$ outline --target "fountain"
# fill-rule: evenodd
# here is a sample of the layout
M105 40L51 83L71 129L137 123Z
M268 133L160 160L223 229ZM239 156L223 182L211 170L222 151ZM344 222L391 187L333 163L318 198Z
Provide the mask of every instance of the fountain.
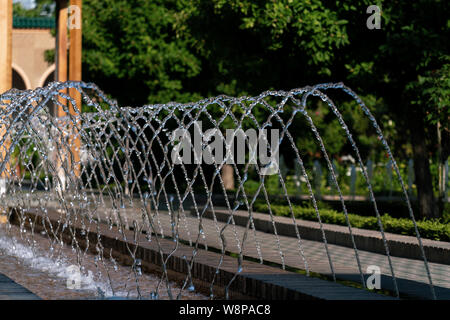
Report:
M306 119L318 143L329 172L329 179L341 202L362 288L366 286L365 277L342 193L337 180L336 166L332 163L318 131L307 109L308 98L317 97L328 105L338 119L354 151L372 201L390 270L395 296L400 296L389 248L371 185L372 165L364 165L350 131L336 105L324 92L341 90L355 100L374 126L400 182L415 230L430 288L434 296L434 288L425 253L403 181L394 158L374 117L356 94L342 83L330 83L286 91L265 91L258 96L234 98L223 95L188 104L172 103L144 106L139 108L121 107L101 91L95 84L79 82L54 82L45 87L27 91L11 90L0 96L1 131L0 146L1 199L3 215L8 221L0 237L12 256L27 249L31 260L42 256L42 246L45 241L50 261L61 261L60 267L55 272L67 278L73 286L80 279L92 286L100 297L128 296L131 288L137 298L159 299L162 291L167 298L176 299L202 288L211 298L220 297L231 298L237 291L238 283L249 267L248 256L261 263L267 262L265 242L255 223L254 203L261 200L268 207L270 228L280 274L297 258L308 277L311 265L286 186L287 168L283 163L280 171L274 157L280 147L289 148L294 162L298 189L308 196L316 215L331 279L336 281L336 269L317 203L320 198L320 178L322 171L317 161L313 182L289 129L298 117ZM170 155L182 142L175 140L172 133L179 129L194 135L201 120L205 129L216 129L218 138L225 129L258 130L278 129L279 139L266 139L266 151L272 155L269 165L258 161L238 164L214 150L207 133L201 133L200 152L210 152L212 164L173 162ZM270 178L267 172L278 175L278 197L287 203L295 230L296 247L288 255L271 208L273 200L267 190L265 181ZM119 264L126 265L127 285L118 289L113 276ZM231 165L236 183L232 191L225 188L223 172L226 165ZM90 111L81 113L73 98L65 93L69 87L81 93L84 107ZM255 192L247 192L249 171L256 172L258 186ZM67 115L56 119L47 109L52 104L63 108ZM145 274L151 271L158 275L155 287L149 288ZM246 135L245 143L253 153L248 158L255 157L257 150ZM244 228L238 224L238 212L244 212L247 219ZM20 248L5 244L13 238L20 243ZM228 214L225 220L218 219L221 207ZM71 265L67 265L67 245L72 253ZM71 114L63 99L69 102L76 112ZM352 168L352 184L356 178L356 167ZM199 267L204 268L203 279L198 277ZM106 281L101 283L94 279L95 274ZM200 263L208 258L209 268Z

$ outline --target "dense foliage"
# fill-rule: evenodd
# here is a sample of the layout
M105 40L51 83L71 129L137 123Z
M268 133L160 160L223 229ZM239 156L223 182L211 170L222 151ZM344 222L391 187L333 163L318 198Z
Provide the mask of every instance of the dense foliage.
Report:
M396 156L405 159L413 156L422 214L426 216L436 216L433 206L433 185L429 165L429 159L442 164L450 155L449 111L449 90L450 20L448 16L450 2L445 0L391 1L377 1L382 10L381 29L368 30L366 8L373 3L368 0L281 0L210 0L118 0L112 1L84 0L83 8L83 79L97 83L123 105L137 106L148 103L161 103L175 100L185 102L219 94L238 95L254 95L268 89L289 89L322 82L344 82L360 94L379 122ZM340 106L364 158L380 162L386 156L369 122L354 104L338 94L334 97ZM337 158L352 152L336 119L325 105L312 100L309 107L327 148ZM309 161L323 158L306 122L299 118L291 129L297 138L297 145ZM42 6L49 1L41 0L37 3ZM438 129L442 137L437 139Z

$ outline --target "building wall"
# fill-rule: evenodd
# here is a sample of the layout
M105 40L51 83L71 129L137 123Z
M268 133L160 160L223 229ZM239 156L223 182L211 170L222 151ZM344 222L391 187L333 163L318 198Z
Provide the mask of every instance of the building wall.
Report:
M12 57L13 69L22 79L26 87L25 89L33 89L37 87L43 86L46 79L51 76L55 66L46 62L44 58L44 54L46 50L55 48L55 39L51 34L50 29L13 29L12 42Z

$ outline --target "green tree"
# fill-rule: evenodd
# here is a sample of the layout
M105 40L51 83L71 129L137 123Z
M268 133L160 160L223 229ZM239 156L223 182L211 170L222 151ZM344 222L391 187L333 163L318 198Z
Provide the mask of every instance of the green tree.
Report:
M340 18L336 12L326 7L321 0L301 1L260 1L238 0L188 1L181 2L176 27L178 36L188 38L192 49L203 58L202 71L204 78L209 80L207 86L208 94L219 92L235 95L246 93L256 93L268 88L286 89L309 84L319 81L328 81L334 76L331 69L335 60L338 49L349 43L346 31L346 20Z
M381 124L396 155L414 156L416 181L422 217L437 216L429 160L448 157L448 66L450 21L448 15L450 3L444 0L390 1L377 1L382 10L381 30L368 30L366 8L373 3L369 0L281 0L215 0L207 1L195 0L115 1L85 0L83 16L83 46L84 80L95 82L123 104L159 103L174 100L184 102L223 93L231 95L256 94L268 89L289 89L317 83L343 81L360 94ZM373 155L376 136L363 115L358 113L355 105L337 96L343 107L345 119L349 122L364 156ZM342 133L338 124L324 106L313 101L311 109L328 148L337 152L352 152L343 139L336 139ZM312 144L309 129L300 122L291 128L300 139L296 142L313 155L317 153L317 144ZM440 135L442 142L435 146ZM264 112L258 112L259 117L264 117Z
M438 185L439 193L438 200L439 214L441 217L444 209L445 195L445 176L444 167L445 161L450 157L450 127L449 129L450 117L450 56L443 56L441 60L443 64L441 68L425 72L423 76L419 75L416 82L411 83L408 90L421 93L417 98L411 102L418 106L424 106L426 118L424 122L436 127L437 145L438 179Z
M450 53L450 21L447 13L450 8L450 3L446 1L434 1L421 0L412 2L398 1L387 1L382 3L383 12L382 29L375 31L378 35L366 43L366 47L359 51L359 55L352 57L356 66L358 61L373 61L373 67L369 70L369 74L372 79L364 82L358 74L359 85L364 92L370 91L384 98L389 107L389 112L396 121L401 131L408 133L414 160L420 210L423 217L432 217L438 215L435 204L432 181L429 164L431 157L437 158L436 149L436 126L431 122L439 118L443 121L439 130L448 132L448 67L444 57ZM429 78L432 73L443 73L441 77ZM355 50L353 43L348 49Z
M87 1L85 16L85 60L89 75L104 87L123 90L111 90L121 96L121 92L127 93L124 99L135 103L144 100L142 87L148 90L147 102L162 102L174 99L183 101L197 97L224 93L232 95L253 94L269 88L285 89L307 85L312 83L344 80L356 90L377 105L378 114L386 112L398 127L397 131L410 132L409 139L407 135L392 136L396 153L402 153L403 144L409 143L413 151L421 212L423 216L435 216L431 175L429 170L430 142L436 140L426 119L427 106L417 103L424 94L421 89L409 89L431 70L442 68L438 58L448 53L448 20L445 14L449 9L446 1L380 2L383 17L381 30L367 30L366 25L368 1L325 1L315 0L301 1L237 0L187 1L168 2L119 1L115 2ZM324 122L325 136L333 137L336 123ZM341 146L338 142L328 139L335 150ZM369 145L373 140L361 139Z
M109 1L85 0L83 7L83 48L84 78L97 83L121 102L128 104L141 105L147 103L161 103L173 100L186 101L201 98L196 92L191 90L194 77L198 75L201 69L199 58L190 51L185 38L177 37L173 28L176 21L177 1L173 0L166 1L162 0L151 1L127 0Z
M44 16L48 17L54 15L55 1L53 0L35 0L35 8L28 9L24 8L20 2L14 3L13 6L13 12L14 16L27 17L37 17Z

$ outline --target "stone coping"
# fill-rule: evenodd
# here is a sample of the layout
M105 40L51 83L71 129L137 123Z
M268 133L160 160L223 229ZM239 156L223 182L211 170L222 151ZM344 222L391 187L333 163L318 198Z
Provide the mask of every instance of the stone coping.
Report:
M340 284L283 270L278 268L244 260L242 264L242 272L238 272L237 259L229 256L225 255L218 270L217 266L221 258L220 254L204 250L198 249L191 270L192 279L197 291L210 295L210 283L214 280L214 292L216 297L221 298L225 297L225 288L233 278L228 293L230 299L268 299L347 300L390 300L395 298ZM106 224L93 222L79 217L75 220L71 220L64 229L60 213L49 208L47 215L39 209L26 210L23 214L27 218L22 221L22 214L18 213L16 209L11 209L10 222L14 224L22 224L30 228L29 221L33 220L35 233L52 226L54 230L59 230L59 234L66 243L71 243L75 235L80 247L84 248L88 245L91 252L95 253L98 242L119 261L124 264L131 265L130 251L135 251L135 257L142 260L142 270L149 272L155 272L161 275L163 271L162 265L164 260L169 280L181 283L185 282L188 271L187 263L193 257L193 247L177 243L177 250L173 251L176 244L171 240L158 238L161 251L156 240L150 242L146 239L144 234L137 235L137 246L134 242L135 234L132 230L124 230L123 234L119 233L117 227L110 228ZM89 229L89 232L82 232L82 225Z
M0 300L40 300L40 298L29 290L21 285L17 283L8 277L0 273Z
M385 232L385 236L387 241L390 253L393 256L419 260L423 260L422 255L417 238L412 236L399 235ZM273 216L273 224L269 214L253 212L253 219L256 230L274 234L274 224L279 235L297 237L294 224L292 218L280 216ZM386 254L381 232L377 231L357 228L352 228L352 232L354 236L356 247L361 250L382 254ZM428 262L440 263L450 265L450 243L426 239L422 239L422 242ZM323 227L326 237L328 243L349 247L353 247L348 227L323 223ZM317 222L296 219L298 230L302 239L318 241L322 242L323 238L319 223ZM249 213L243 210L238 210L233 213L234 220L237 225L243 226L247 225ZM229 220L230 210L221 208L214 210L217 221L225 222ZM210 219L214 218L212 210L208 209L202 217ZM191 214L196 216L198 214L192 209Z

